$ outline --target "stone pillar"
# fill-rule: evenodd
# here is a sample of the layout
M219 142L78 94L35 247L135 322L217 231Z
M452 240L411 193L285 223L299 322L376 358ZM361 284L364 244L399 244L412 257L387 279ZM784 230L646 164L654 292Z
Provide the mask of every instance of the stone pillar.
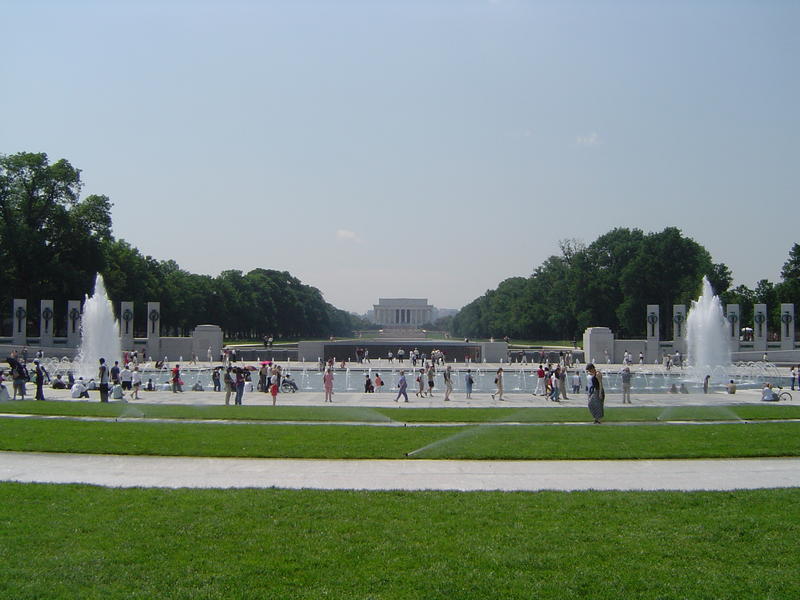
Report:
M673 326L673 350L679 350L684 357L686 354L686 318L687 314L685 305L673 305L673 314L672 318Z
M610 329L605 327L590 327L585 330L583 338L584 344L585 362L596 362L599 369L606 364L606 354L613 360L614 354L614 340L613 335Z
M794 304L788 303L782 303L780 307L781 339L781 350L794 350L795 340Z
M39 335L40 339L39 345L42 347L52 347L54 334L53 335L54 321L53 300L40 300L40 331Z
M147 334L147 350L148 356L152 356L154 360L160 360L164 357L160 355L160 324L161 318L159 302L148 302L147 307L147 321L148 325Z
M739 304L728 304L726 310L726 318L729 325L728 333L731 352L738 352L740 349L740 338L741 316Z
M80 345L81 339L81 324L82 320L81 311L81 302L78 300L69 300L67 304L67 346L71 348L76 348Z
M13 327L12 336L12 344L19 346L25 346L27 343L27 303L26 299L13 299L12 318Z
M646 312L646 352L645 361L652 364L656 359L661 360L660 349L660 305L647 305Z
M134 348L134 303L131 301L122 301L120 308L120 334L121 348L123 351L132 351Z
M754 304L753 343L753 350L763 352L767 350L768 319L767 304Z

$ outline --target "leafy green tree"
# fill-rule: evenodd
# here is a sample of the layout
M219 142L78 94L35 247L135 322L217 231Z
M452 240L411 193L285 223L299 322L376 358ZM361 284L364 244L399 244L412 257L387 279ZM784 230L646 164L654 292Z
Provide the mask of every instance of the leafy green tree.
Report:
M12 155L0 155L0 256L5 267L0 274L0 301L7 305L12 295L33 300L48 298L56 300L57 319L66 317L58 314L67 299L80 297L92 285L95 274L104 268L103 244L111 237L110 200L104 196L90 196L80 200L81 183L80 171L63 159L51 164L45 153L19 153Z

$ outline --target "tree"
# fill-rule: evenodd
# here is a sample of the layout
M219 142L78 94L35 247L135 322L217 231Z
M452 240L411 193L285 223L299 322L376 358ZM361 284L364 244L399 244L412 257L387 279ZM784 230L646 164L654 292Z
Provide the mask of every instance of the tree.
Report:
M7 302L12 295L32 299L53 298L59 307L68 299L81 297L91 286L95 276L104 266L102 246L111 236L110 200L104 196L91 196L80 200L81 183L79 170L63 159L51 164L45 153L19 153L12 155L0 155L0 257L4 265L0 279L2 302Z
M781 276L784 281L793 280L800 280L800 244L795 243L790 250L788 259L784 264L781 272Z

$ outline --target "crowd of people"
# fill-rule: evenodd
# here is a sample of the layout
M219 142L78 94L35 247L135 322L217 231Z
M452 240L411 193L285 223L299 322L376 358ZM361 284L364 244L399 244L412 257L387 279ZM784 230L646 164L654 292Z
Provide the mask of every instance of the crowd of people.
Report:
M156 363L157 368L169 370L168 380L155 384L151 376L144 383L137 353L125 353L122 363L115 361L110 366L103 357L99 359L96 376L85 379L68 371L65 377L61 372L52 378L46 369L41 350L29 364L28 351L26 347L20 352L13 350L7 358L9 370L0 369L0 400L23 400L27 397L26 383L34 383L36 400L45 400L44 389L48 384L54 389L69 389L73 399L89 398L92 391L98 391L100 401L140 399L140 391L170 391L174 394L184 393L184 383L180 363L169 367L166 357ZM214 392L225 392L224 404L242 405L245 392L269 393L275 406L280 392L297 392L298 386L282 366L266 360L257 366L236 363L235 349L225 349L221 356L223 364L211 368L211 387ZM588 408L595 422L600 423L603 417L605 394L602 374L592 362L585 366L585 381L581 369L572 369L571 353L560 352L557 363L541 363L532 373L537 380L532 395L545 397L551 403L569 399L568 388L573 396L585 391L588 400ZM408 386L412 383L416 398L433 398L438 392L437 377L443 387L443 401L449 402L453 393L455 374L451 365L446 363L444 351L434 350L428 356L414 348L408 354L409 368L399 370L395 401L409 402ZM619 377L623 404L631 404L632 356L626 349ZM321 362L323 370L322 382L325 403L333 403L335 372L335 359ZM380 373L364 372L363 393L382 393L386 384ZM494 390L491 399L505 402L505 370L501 367L494 372ZM471 399L476 382L472 369L462 370L465 398ZM762 401L777 401L780 397L770 382L763 386ZM663 365L683 367L683 357L678 353L663 355ZM800 365L790 367L790 389L800 388ZM388 361L402 364L406 357L401 347L394 356L389 352ZM368 350L359 347L357 354L358 363L370 362ZM684 384L671 386L671 393L690 393ZM198 376L190 389L204 392L205 387ZM732 379L726 386L728 394L736 394L736 385ZM703 382L703 393L708 393L710 376L706 376ZM4 384L7 379L12 381L13 397ZM645 357L640 353L638 362L643 363Z

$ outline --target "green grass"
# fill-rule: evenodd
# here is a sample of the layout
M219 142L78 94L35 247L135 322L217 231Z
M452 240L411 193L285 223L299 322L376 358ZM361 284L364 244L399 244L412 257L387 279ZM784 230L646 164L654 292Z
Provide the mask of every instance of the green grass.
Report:
M48 402L17 401L0 403L0 413L79 416L168 418L177 419L216 419L314 421L354 421L369 422L392 421L414 423L429 422L433 423L566 422L589 421L591 417L585 407L475 408L389 408L326 406L247 406L151 404L144 403ZM607 409L607 420L613 422L675 420L760 420L800 418L800 406L784 405L739 405L717 406L633 407Z
M0 597L13 599L116 598L436 599L545 598L800 598L800 580L796 571L800 530L800 490L691 493L587 492L559 493L338 492L270 490L186 490L126 489L0 483L0 562L3 566Z
M322 458L403 458L408 452L419 458L483 459L603 459L784 456L800 456L800 423L766 423L714 425L674 425L598 426L526 425L516 426L482 425L439 427L386 427L331 425L242 425L134 422L94 422L6 418L0 420L0 450L184 456L216 456Z

